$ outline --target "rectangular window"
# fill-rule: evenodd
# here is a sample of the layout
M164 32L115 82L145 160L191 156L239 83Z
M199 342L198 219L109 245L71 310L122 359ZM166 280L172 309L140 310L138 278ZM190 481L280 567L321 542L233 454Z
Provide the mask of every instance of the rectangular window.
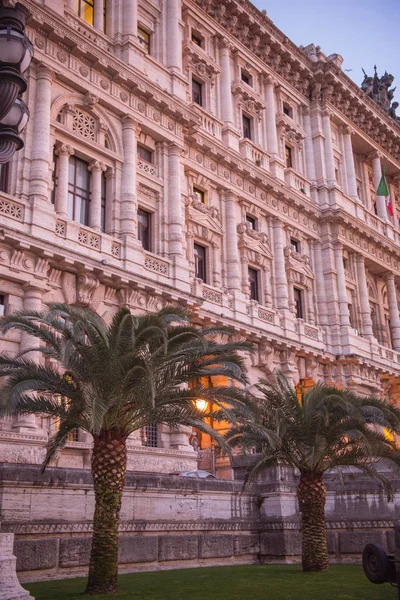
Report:
M5 296L2 294L0 294L0 317L4 316L5 312Z
M150 55L151 47L151 34L142 27L143 26L138 25L137 32L138 39L143 48L146 53Z
M94 21L94 0L75 0L75 11L78 15L80 17L87 23L93 27Z
M253 268L249 267L248 270L249 281L250 291L250 299L252 300L259 301L259 271Z
M290 244L291 248L294 252L299 253L300 251L300 242L297 240L293 238L290 239Z
M11 163L7 162L0 165L0 192L7 193L9 193L10 170L10 168Z
M158 447L158 431L157 424L152 424L146 426L141 429L141 440L143 446L152 447Z
M289 146L285 145L285 156L286 168L292 168L293 164L292 163L292 148Z
M256 230L257 229L256 224L257 224L257 220L253 217L252 216L247 214L246 217L246 222L248 226L249 227L254 230Z
M196 103L201 106L202 106L202 84L197 81L198 80L192 79L192 101Z
M70 431L67 437L67 441L70 442L78 442L79 440L79 428L74 428L74 429Z
M196 45L199 47L202 47L202 38L198 35L193 32L192 31L191 41Z
M84 225L88 225L90 194L90 177L88 169L88 163L72 155L69 160L68 200L68 218Z
M246 71L242 69L241 70L241 80L245 83L250 86L252 85L252 79L250 74Z
M194 246L195 271L195 277L202 280L204 282L206 282L207 273L206 264L206 249L205 247L195 243Z
M296 318L301 319L303 319L304 312L303 309L303 303L302 290L297 288L294 288L294 296L295 310Z
M292 108L287 103L283 103L283 113L291 118L292 118L293 112Z
M196 187L193 187L193 195L195 196L196 200L204 204L205 204L205 192Z
M143 160L147 161L145 162L153 163L153 152L145 147L138 144L137 149L137 156Z
M142 209L138 209L137 217L138 221L138 238L141 242L144 250L151 251L151 213Z
M242 115L242 119L243 135L244 138L251 139L251 120L248 116L244 115Z

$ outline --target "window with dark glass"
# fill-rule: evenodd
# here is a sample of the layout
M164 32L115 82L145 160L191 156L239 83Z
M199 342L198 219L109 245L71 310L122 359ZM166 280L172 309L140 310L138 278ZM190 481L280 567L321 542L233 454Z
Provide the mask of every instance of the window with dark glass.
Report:
M290 240L290 244L291 248L294 252L299 253L300 251L300 242L294 238L291 238Z
M137 217L138 221L138 238L141 242L144 250L151 251L151 213L142 209L138 209Z
M198 35L196 33L192 32L192 34L191 39L194 44L200 47L202 47L202 38Z
M292 118L293 112L292 108L287 103L283 103L283 113L291 118Z
M104 233L105 232L106 210L106 178L104 173L102 173L101 188L101 229Z
M4 294L0 294L0 317L4 316L5 312L5 298Z
M305 318L304 317L303 302L303 293L301 289L295 288L294 289L294 296L295 310L296 318L301 319Z
M246 222L249 227L254 230L256 230L257 219L252 216L247 214L246 217Z
M52 173L52 179L53 187L51 193L51 200L52 204L55 204L56 192L56 191L58 184L58 157L55 152L55 148L54 147L53 156L53 165L54 165Z
M205 202L205 192L202 190L196 187L193 187L193 194L198 201L204 204Z
M250 299L252 300L259 301L259 273L256 269L249 267L248 270L249 283L250 291Z
M251 75L246 71L242 69L241 72L241 80L248 85L251 86L252 80Z
M196 80L192 78L192 101L196 103L201 106L202 106L202 84Z
M1 165L0 166L0 192L7 193L9 193L10 170L10 162L8 162Z
M245 115L242 115L242 120L243 136L244 138L251 139L251 118Z
M152 424L146 426L141 429L141 439L143 446L152 447L158 447L158 428L156 423Z
M144 160L150 163L153 163L153 152L145 147L141 145L137 145L137 156L143 160Z
M292 163L292 149L290 146L286 145L285 146L285 156L286 168L292 168L293 164Z
M88 163L72 155L69 160L68 202L68 218L84 225L88 225L90 194L90 175L88 169Z
M348 303L349 318L350 326L355 329L356 329L355 324L354 312L353 305L350 303Z
M138 25L137 32L138 39L143 48L147 54L150 54L151 48L151 34L145 29L140 25Z
M206 248L198 244L194 244L194 248L195 270L195 277L202 280L204 282L206 282L207 273L206 266Z
M75 12L88 24L93 26L94 22L94 0L75 0Z

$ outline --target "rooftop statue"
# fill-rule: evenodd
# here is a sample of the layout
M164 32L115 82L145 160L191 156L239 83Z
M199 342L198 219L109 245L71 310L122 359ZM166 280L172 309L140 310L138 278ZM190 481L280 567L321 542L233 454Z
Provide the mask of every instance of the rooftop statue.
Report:
M364 79L361 85L361 89L385 111L393 118L396 120L400 120L400 118L396 116L396 108L400 105L396 102L392 102L396 88L389 89L394 81L394 77L386 71L382 77L378 77L376 65L374 67L374 77L369 76L362 68L364 75Z

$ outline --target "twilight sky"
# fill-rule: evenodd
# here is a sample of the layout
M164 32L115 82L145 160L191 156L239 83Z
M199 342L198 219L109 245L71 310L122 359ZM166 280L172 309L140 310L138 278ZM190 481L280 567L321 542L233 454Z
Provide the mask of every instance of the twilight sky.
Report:
M306 46L310 43L321 46L322 52L327 55L337 53L344 57L343 69L354 69L346 74L360 86L363 79L362 66L369 75L373 76L373 65L377 65L378 75L383 76L385 69L395 77L393 86L397 86L394 99L400 102L400 0L252 0L259 10L266 9L268 16L280 30L284 32L295 44ZM400 117L400 106L396 111Z

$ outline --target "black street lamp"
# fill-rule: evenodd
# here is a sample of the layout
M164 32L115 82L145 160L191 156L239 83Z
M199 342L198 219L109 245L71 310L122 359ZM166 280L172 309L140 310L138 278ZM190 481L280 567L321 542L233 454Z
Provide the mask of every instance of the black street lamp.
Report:
M33 46L24 32L26 23L27 11L22 5L17 4L15 8L5 7L0 0L0 164L8 162L16 151L23 147L23 140L19 137L29 118L29 112L25 104L19 97L27 89L27 84L23 75L29 66L33 55Z

